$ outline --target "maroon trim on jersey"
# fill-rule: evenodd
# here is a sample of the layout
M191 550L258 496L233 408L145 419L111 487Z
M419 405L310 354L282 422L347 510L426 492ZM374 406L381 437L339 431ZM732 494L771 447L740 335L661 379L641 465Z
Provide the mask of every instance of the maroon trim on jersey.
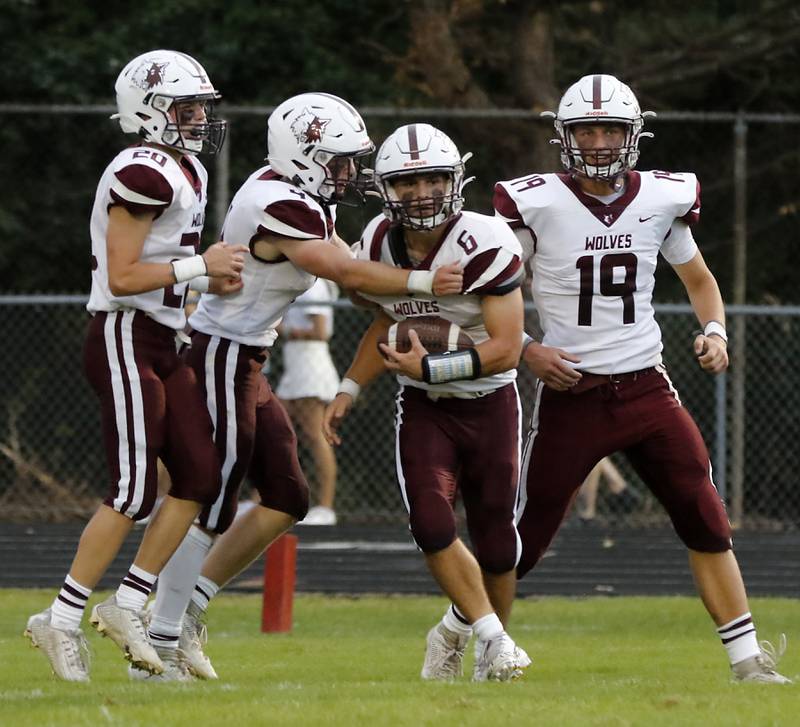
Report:
M408 126L408 134L410 157L413 160L418 160L420 157L417 134L416 124L412 124Z
M268 168L265 172L260 175L257 179L261 181L276 181L284 178L279 174L270 168Z
M140 164L130 164L115 173L115 177L128 189L135 193L149 198L156 201L151 204L140 203L128 200L116 193L113 188L109 190L114 204L123 207L133 214L139 214L147 211L159 213L172 203L174 192L166 178L159 172L148 166Z
M697 180L695 200L688 212L679 218L682 221L691 226L691 225L696 224L699 220L701 205L701 188L699 180Z
M266 206L264 211L282 223L310 236L303 237L282 231L271 231L267 230L266 234L270 234L299 239L327 239L326 226L317 212L313 210L304 202L297 200L280 200ZM259 224L259 231L266 228Z
M512 230L523 229L527 230L531 236L533 243L533 249L535 254L538 244L538 239L536 234L530 226L526 225L516 203L507 190L501 183L495 183L492 205L497 215L503 217Z
M500 183L495 183L492 204L495 211L500 215L504 217L506 221L513 230L521 227L525 227L524 221L515 201L510 195L507 189Z
M465 267L463 271L463 284L462 291L468 290L491 265L494 261L499 251L496 247L495 249L483 251L473 258L470 261Z
M505 269L494 278L482 286L470 291L470 294L484 295L499 294L503 295L518 287L522 282L524 272L520 258L515 255L511 262L507 265Z
M182 156L179 161L179 165L185 177L186 177L197 197L201 199L202 193L202 181L193 162L187 156Z
M441 235L439 240L423 261L419 265L416 269L421 270L430 270L430 267L439 251L455 225L461 217L461 213L458 213L449 220Z
M385 219L378 224L374 233L370 245L370 260L375 261L380 261L382 244L383 240L391 225L391 220Z
M602 75L594 75L593 78L592 95L593 93L592 99L593 109L597 110L602 108Z
M587 209L592 214L603 224L607 227L611 227L637 196L641 185L641 177L637 171L629 171L626 176L627 183L625 193L610 204L606 204L594 197L585 193L572 175L561 173L556 175Z

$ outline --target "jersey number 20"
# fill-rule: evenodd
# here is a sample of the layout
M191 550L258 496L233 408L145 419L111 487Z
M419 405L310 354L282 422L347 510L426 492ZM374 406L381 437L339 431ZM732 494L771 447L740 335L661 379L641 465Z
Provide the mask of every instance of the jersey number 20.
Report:
M633 294L636 289L637 257L632 253L614 253L605 255L600 258L600 294L609 297L621 297L623 304L623 324L631 324L635 322L635 311ZM595 256L588 255L580 257L575 264L580 272L580 290L578 312L578 326L592 326L592 305L594 293L594 272ZM620 268L625 269L624 279L620 282L614 282L614 270Z

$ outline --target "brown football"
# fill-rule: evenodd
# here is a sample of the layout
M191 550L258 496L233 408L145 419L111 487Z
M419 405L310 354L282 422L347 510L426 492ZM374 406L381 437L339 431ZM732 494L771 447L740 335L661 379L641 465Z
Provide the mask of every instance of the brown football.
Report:
M409 334L410 329L415 330L423 346L429 353L436 354L474 348L475 344L469 336L454 322L435 316L421 316L406 319L395 323L388 329L387 334L380 337L378 342L386 344L394 348L401 353L407 353L411 348Z

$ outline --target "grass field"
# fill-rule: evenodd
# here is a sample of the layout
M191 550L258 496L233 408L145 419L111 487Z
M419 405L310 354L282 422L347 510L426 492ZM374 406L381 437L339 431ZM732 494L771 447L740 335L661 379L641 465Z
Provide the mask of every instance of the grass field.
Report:
M186 684L135 684L128 681L124 661L113 644L88 631L93 653L91 685L56 682L44 658L21 637L27 615L45 607L54 594L50 591L0 590L0 723L3 727L61 725L117 725L151 727L158 725L344 725L429 725L437 727L452 725L649 725L800 725L800 687L730 683L726 657L698 600L683 598L613 598L524 600L516 603L512 633L535 661L522 680L509 684L471 684L467 677L455 684L425 683L418 678L426 632L447 605L443 599L416 597L344 597L298 596L295 601L295 628L289 635L259 634L260 598L256 596L220 595L211 608L209 651L221 681ZM800 631L798 603L787 599L755 599L752 604L761 638L774 637L783 629L790 637L790 648L781 665L783 673L794 678L800 671L800 648L791 648Z

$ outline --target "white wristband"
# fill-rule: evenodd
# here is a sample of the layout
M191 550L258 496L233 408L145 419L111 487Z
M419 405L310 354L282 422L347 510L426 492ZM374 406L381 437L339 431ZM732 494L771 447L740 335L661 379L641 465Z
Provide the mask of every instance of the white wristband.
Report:
M523 330L522 337L522 341L521 356L523 356L526 350L529 345L535 342L535 339L524 331Z
M354 403L357 399L361 391L361 387L355 380L348 378L343 378L337 390L337 394L343 393L349 395L352 399Z
M407 288L410 293L417 293L425 295L433 295L433 285L435 274L433 271L414 270L410 272L407 281Z
M204 293L208 292L210 283L210 277L205 275L201 275L190 279L189 288L193 291L200 293Z
M171 263L177 283L185 282L199 276L203 276L207 274L207 269L205 261L202 255L196 255L180 260L174 261Z
M728 339L725 327L719 321L712 320L706 324L703 331L703 335L707 337L711 335L716 335L727 343Z

